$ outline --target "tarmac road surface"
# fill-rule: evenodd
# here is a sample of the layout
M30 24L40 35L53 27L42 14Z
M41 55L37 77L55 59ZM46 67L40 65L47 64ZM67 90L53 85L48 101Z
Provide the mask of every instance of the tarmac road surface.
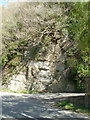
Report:
M72 112L68 110L64 110L57 108L53 106L54 104L54 99L60 99L60 97L65 96L72 96L72 94L68 93L58 93L52 94L48 93L42 94L38 93L34 94L26 94L14 93L10 93L0 92L0 113L3 113L1 114L0 115L2 119L3 120L89 120L88 116L83 115L78 113ZM74 94L75 97L78 94Z

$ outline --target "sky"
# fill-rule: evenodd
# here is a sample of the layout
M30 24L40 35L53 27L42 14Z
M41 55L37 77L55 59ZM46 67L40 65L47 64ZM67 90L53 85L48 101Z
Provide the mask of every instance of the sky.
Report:
M6 5L8 3L7 0L0 0L0 5Z
M14 2L18 0L0 0L0 5L4 5L4 6L8 4L10 2Z
M6 6L9 2L15 2L19 0L0 0L0 7L2 5ZM80 1L84 1L85 2L86 1L86 2L90 0L61 0L61 1L67 1L68 2L68 1L72 1L72 2L79 1L80 2ZM33 0L30 0L30 1L33 1ZM21 1L24 1L24 0ZM40 0L43 1L43 0ZM45 1L48 1L48 0ZM56 1L58 1L56 0ZM50 1L50 0L49 1ZM51 0L52 1L52 0Z

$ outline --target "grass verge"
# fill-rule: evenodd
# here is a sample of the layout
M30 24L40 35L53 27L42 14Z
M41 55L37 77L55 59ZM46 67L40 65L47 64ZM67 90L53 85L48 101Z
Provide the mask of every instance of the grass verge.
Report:
M83 106L82 107L76 106L76 105L71 103L68 101L62 101L64 102L59 102L54 105L62 109L69 110L76 112L81 113L88 115L90 115L90 109L87 108Z
M33 90L29 91L13 91L6 88L2 88L1 90L0 88L0 91L4 92L13 93L21 93L28 94L37 93L41 93L38 91Z

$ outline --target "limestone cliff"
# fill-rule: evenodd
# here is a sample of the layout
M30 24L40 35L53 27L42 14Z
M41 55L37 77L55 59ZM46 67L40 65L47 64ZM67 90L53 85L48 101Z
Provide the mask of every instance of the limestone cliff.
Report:
M9 27L10 30L8 30L9 34L8 37L3 37L6 46L5 47L6 51L8 50L7 54L3 63L4 65L5 76L9 76L6 81L6 85L9 89L14 91L31 90L43 91L56 92L70 92L74 91L74 85L68 81L67 77L68 69L66 65L67 51L71 44L69 40L67 26L67 17L68 9L65 8L64 4L46 3L41 3L37 4L33 3L32 5L30 4L25 4L20 6L19 11L17 16L16 12L15 15L17 20L15 24L17 27L13 25L8 27L7 27L6 31ZM5 74L7 73L7 69L11 69L11 73L13 73L14 74ZM13 72L13 68L15 68L18 72L14 73ZM24 68L26 69L24 71L23 69L23 64L25 64ZM10 42L6 43L8 38ZM10 58L7 61L6 58ZM24 7L25 9L22 8Z
M67 78L67 69L65 61L67 56L66 55L66 51L70 45L71 44L64 39L61 43L61 40L58 40L57 44L51 43L50 44L45 46L41 48L40 47L40 42L38 45L31 47L30 45L24 52L24 58L27 62L26 68L27 66L26 72L22 72L17 75L13 75L9 80L10 81L10 85L8 85L8 88L11 90L17 91L18 90L34 90L41 91L58 92L72 92L76 89L74 89L74 85L69 82ZM37 55L35 55L35 52L37 52ZM34 50L34 53L31 52Z

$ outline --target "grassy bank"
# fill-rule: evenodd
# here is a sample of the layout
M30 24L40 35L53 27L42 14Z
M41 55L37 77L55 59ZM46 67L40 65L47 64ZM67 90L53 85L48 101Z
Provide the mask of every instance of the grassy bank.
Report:
M2 88L1 90L0 88L0 91L4 92L13 93L21 93L28 94L37 93L41 93L38 91L33 90L29 91L13 91L6 88Z
M62 109L69 110L80 113L88 115L90 115L90 109L88 109L84 106L80 107L75 105L76 104L73 104L68 101L62 101L64 102L59 102L54 105Z

